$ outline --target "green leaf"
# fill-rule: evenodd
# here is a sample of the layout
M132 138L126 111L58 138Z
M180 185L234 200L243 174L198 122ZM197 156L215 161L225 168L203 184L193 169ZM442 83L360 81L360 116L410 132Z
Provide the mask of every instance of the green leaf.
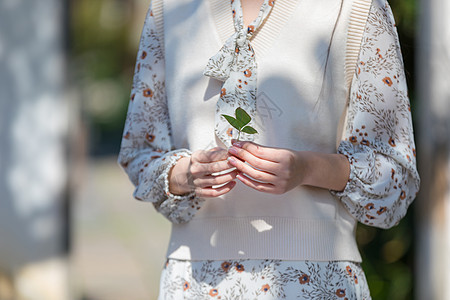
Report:
M246 124L242 124L242 122L238 120L231 116L222 114L222 115L230 124L232 126L238 130L242 130L240 129Z
M237 107L235 111L236 119L242 122L242 126L246 125L247 124L251 121L251 117L250 116L245 110L240 107Z
M241 131L248 134L253 134L258 133L257 130L256 131L253 127L249 126L245 126Z

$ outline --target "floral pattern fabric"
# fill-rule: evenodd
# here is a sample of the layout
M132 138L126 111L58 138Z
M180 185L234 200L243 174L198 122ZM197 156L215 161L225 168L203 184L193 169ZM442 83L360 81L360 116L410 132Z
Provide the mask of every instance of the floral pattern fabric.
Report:
M142 34L135 71L131 96L118 161L127 173L131 181L136 187L133 195L138 200L152 202L157 210L172 222L181 223L191 219L195 213L201 206L204 200L197 197L192 193L181 196L175 195L169 192L168 175L170 170L181 157L190 157L191 151L187 149L173 149L171 138L170 119L169 121L164 79L165 75L164 55L158 40L152 11L149 10Z
M193 261L168 260L161 276L159 300L169 300L194 299L199 300L208 299L235 300L240 299L244 300L257 299L306 299L311 300L318 299L367 299L371 299L365 275L359 264L342 261L321 262L303 261L259 260L194 261Z
M224 82L221 91L220 97L217 103L215 117L215 133L225 145L231 145L231 139L236 137L234 130L221 114L234 115L236 108L241 107L254 117L257 111L256 107L256 87L257 67L255 57L255 53L250 43L250 40L254 33L269 15L275 2L274 0L265 0L261 7L258 17L244 30L244 25L241 0L232 0L231 3L235 32L227 41L217 54L210 58L203 74ZM253 141L255 135L242 133L243 140Z
M359 60L352 84L345 131L338 151L348 157L351 166L350 179L344 191L336 193L351 214L361 222L371 226L386 228L396 225L406 213L408 207L418 192L420 180L416 168L416 153L412 129L411 112L402 58L395 23L391 9L386 1L374 0L367 22L360 52Z

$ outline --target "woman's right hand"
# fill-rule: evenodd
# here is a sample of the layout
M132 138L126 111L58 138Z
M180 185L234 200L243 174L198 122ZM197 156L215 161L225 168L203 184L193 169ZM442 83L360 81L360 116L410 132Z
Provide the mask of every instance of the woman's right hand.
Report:
M191 157L184 157L178 160L178 161L169 173L169 190L172 194L179 195L186 194L194 190L197 197L216 197L227 193L235 186L236 182L234 181L238 172L235 170L223 174L213 175L213 174L234 168L227 160L229 156L228 151L219 147L217 147L207 150L199 150L192 153Z

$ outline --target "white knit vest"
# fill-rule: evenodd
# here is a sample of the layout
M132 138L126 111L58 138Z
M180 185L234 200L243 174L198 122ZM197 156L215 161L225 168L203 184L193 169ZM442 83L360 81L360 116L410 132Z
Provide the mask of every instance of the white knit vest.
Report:
M348 98L350 82L353 76L371 0L344 0L342 8L340 0L277 0L270 16L251 42L255 50L258 67L258 109L263 129L256 140L263 145L299 150L335 153L341 130ZM185 224L174 225L167 255L171 258L191 260L254 259L313 260L323 261L338 260L361 261L354 236L356 221L336 198L324 189L300 186L282 195L273 195L256 191L238 182L235 188L224 196L207 200L191 221ZM202 72L208 60L234 31L229 0L154 0L153 11L166 59L166 88L174 147L195 150L212 148L219 144L214 134L215 107L221 88L221 82L203 76ZM330 40L339 12L341 12L333 38L325 79L323 75Z

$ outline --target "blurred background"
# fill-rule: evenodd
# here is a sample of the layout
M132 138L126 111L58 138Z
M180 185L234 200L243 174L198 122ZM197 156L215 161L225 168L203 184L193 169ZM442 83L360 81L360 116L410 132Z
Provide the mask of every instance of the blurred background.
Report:
M0 0L0 299L78 300L129 299L157 299L159 279L169 236L170 223L154 211L152 205L133 200L131 196L133 188L116 162L125 118L140 33L150 0ZM422 185L421 191L405 219L396 227L387 231L359 225L357 235L373 299L450 299L450 87L450 4L448 0L389 0L396 18L409 84Z

